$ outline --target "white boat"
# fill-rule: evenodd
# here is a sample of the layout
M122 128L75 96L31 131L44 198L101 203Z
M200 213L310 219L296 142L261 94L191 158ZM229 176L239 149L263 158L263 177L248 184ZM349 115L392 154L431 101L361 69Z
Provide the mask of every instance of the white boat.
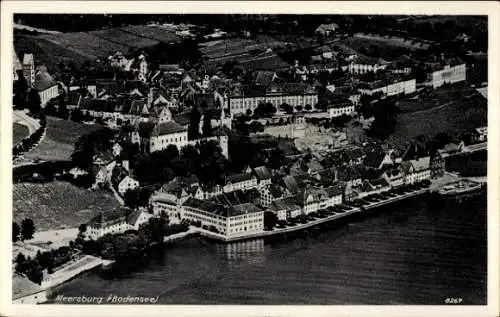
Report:
M450 196L463 194L467 193L474 192L482 188L482 184L468 180L462 180L455 183L450 184L446 185L438 191L438 194L445 196Z

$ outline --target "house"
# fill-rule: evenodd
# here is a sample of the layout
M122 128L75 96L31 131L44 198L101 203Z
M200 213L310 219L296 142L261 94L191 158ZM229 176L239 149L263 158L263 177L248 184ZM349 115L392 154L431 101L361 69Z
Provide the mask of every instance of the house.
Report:
M378 93L382 93L383 96L391 96L403 94L407 95L416 92L416 80L414 79L385 78L367 82L362 82L358 85L358 89L361 94L372 95Z
M332 206L340 204L342 204L345 190L344 185L340 183L336 184L336 185L325 188L325 191L328 197L326 202L324 206L319 206L323 208Z
M279 220L285 220L289 219L294 218L302 214L302 208L297 202L295 197L288 197L279 199L272 202L268 208L268 210L276 214Z
M405 184L411 184L420 182L427 179L430 179L431 175L430 164L430 156L421 158L402 162L402 165L405 176Z
M90 220L87 224L87 234L90 239L96 240L101 237L107 234L113 234L122 233L126 231L130 228L127 222L127 217L132 211L131 209L124 207L119 207L113 210L105 212L101 212Z
M36 90L40 97L41 107L44 108L48 101L58 96L59 96L59 88L56 82L53 80L51 75L44 69L38 71L34 78L33 87Z
M255 169L247 170L247 172L249 172L256 177L258 185L262 187L266 186L271 184L272 173L271 172L266 166L261 166L257 167L253 168Z
M472 140L475 142L486 142L487 140L487 135L488 137L487 130L488 130L487 127L481 127L473 130L472 136Z
M258 184L257 180L257 176L250 173L242 173L240 174L234 174L227 177L226 183L223 188L223 192L230 192L238 190L244 190L252 188L257 186Z
M343 71L347 71L351 74L355 74L376 73L383 70L385 70L388 66L390 63L380 58L378 58L363 56L356 55L340 66Z
M42 303L47 301L47 291L37 284L31 281L27 278L15 273L14 273L12 277L12 304L26 304L33 305Z
M402 186L405 182L405 176L402 169L399 167L396 167L388 169L382 174L382 176L388 183L392 188Z
M337 29L338 31L338 25L334 23L329 23L331 24L322 24L317 27L315 31L315 32L317 35L326 36L330 36L334 34Z
M136 230L138 230L141 224L146 223L153 217L153 215L143 211L135 210L131 212L130 212L127 217L127 222L130 228Z
M118 184L118 193L123 197L128 190L132 190L138 187L139 187L139 182L130 176L125 176Z
M446 163L445 165L445 160L439 151L434 151L434 152L430 157L430 166L431 178L436 178L441 177L444 175L445 171Z
M134 142L139 143L144 152L153 152L165 149L170 145L175 145L179 150L188 144L187 128L180 125L173 121L169 121L160 123L148 122L142 122L137 125L136 130L132 134L132 138Z
M259 189L260 195L260 203L262 206L267 207L274 201L280 199L284 197L284 192L278 185L274 184L270 184L270 185L262 187Z
M117 143L115 143L112 147L112 152L115 157L120 155L120 154L123 149L121 145Z
M382 149L377 147L375 148L366 150L365 153L365 157L363 161L366 167L376 169L380 169L385 165L392 165L394 162L390 151L385 151Z

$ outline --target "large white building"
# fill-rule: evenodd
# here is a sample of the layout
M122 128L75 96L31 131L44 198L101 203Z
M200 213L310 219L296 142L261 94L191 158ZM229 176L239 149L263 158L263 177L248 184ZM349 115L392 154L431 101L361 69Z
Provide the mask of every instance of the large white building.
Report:
M447 59L437 63L433 63L429 65L431 72L428 73L425 84L434 88L437 88L447 83L451 84L467 80L466 79L466 64L461 60L457 58L452 59Z
M190 198L182 204L181 211L181 218L193 221L200 221L203 226L211 227L216 229L218 233L225 235L227 237L242 236L254 233L258 233L264 231L264 211L251 203L246 203L238 205L227 206L209 201L201 200L194 198Z
M52 78L46 71L38 71L34 78L33 87L38 93L40 97L41 106L42 108L46 105L48 101L58 96L59 96L59 88L56 82Z
M345 99L339 100L332 102L328 105L328 109L329 117L332 118L341 116L345 114L346 115L350 115L354 113L355 112L355 108L354 103L350 100L346 98Z
M279 111L281 105L285 103L293 107L300 106L304 107L307 105L315 106L318 101L318 95L314 88L304 84L298 83L279 84L272 84L268 89L249 89L245 87L241 88L241 87L228 96L227 95L223 97L223 107L229 109L231 114L235 114L240 113L245 114L249 110L253 112L260 103L270 103Z
M425 157L413 160L407 161L402 162L402 166L405 176L405 184L412 184L420 182L424 180L427 180L431 178L430 157Z
M131 211L127 208L119 207L113 211L107 212L102 212L90 220L87 224L87 228L86 233L88 237L94 240L98 239L106 234L113 234L122 233L130 229L130 227L127 221L127 216Z
M377 80L379 81L361 83L359 86L359 91L361 94L372 95L381 92L385 96L390 96L402 94L410 94L416 91L416 79L409 79L407 80Z

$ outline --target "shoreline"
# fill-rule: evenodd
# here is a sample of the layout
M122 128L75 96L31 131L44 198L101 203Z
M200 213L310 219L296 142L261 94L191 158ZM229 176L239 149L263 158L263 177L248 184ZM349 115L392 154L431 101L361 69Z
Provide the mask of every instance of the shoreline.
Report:
M304 224L299 224L295 226L281 229L274 229L270 231L264 231L242 236L226 237L226 236L198 228L197 229L201 236L217 240L218 241L228 243L261 238L298 231L331 221L338 219L344 218L351 215L363 212L362 208L356 207L350 207L352 208L342 213L338 213L327 217L314 220ZM412 197L420 195L430 191L430 187L414 191L384 200L371 203L367 206L363 207L365 211Z

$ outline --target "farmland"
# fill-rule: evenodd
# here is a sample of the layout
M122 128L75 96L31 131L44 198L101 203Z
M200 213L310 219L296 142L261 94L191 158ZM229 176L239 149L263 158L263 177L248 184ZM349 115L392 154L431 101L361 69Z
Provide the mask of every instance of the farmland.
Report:
M50 161L51 160L69 160L74 148L74 144L79 136L101 128L97 125L87 125L59 119L51 117L47 117L47 123L46 134L39 145L25 155L26 158L31 159L37 159Z
M33 219L36 227L37 231L55 229L75 227L80 224L88 221L99 212L117 207L118 204L111 194L101 191L92 191L79 188L69 183L58 181L44 184L24 183L18 183L13 185L13 220L19 223L26 217Z
M143 37L162 42L169 43L178 41L179 37L173 32L160 27L154 26L149 26L136 25L132 26L122 27L121 30L127 32L135 34Z
M24 125L17 123L13 123L13 145L15 145L22 141L25 137L29 136L29 128Z
M100 38L113 43L117 43L121 45L128 46L132 46L137 48L150 47L158 44L160 41L150 39L117 29L111 28L113 29L109 29L89 32L90 35Z
M402 147L420 134L424 134L431 137L441 132L445 132L451 135L460 134L477 127L487 125L487 101L481 96L475 95L474 97L458 99L437 107L425 110L400 114L397 119L397 123L395 133L389 137L388 143L397 147Z

